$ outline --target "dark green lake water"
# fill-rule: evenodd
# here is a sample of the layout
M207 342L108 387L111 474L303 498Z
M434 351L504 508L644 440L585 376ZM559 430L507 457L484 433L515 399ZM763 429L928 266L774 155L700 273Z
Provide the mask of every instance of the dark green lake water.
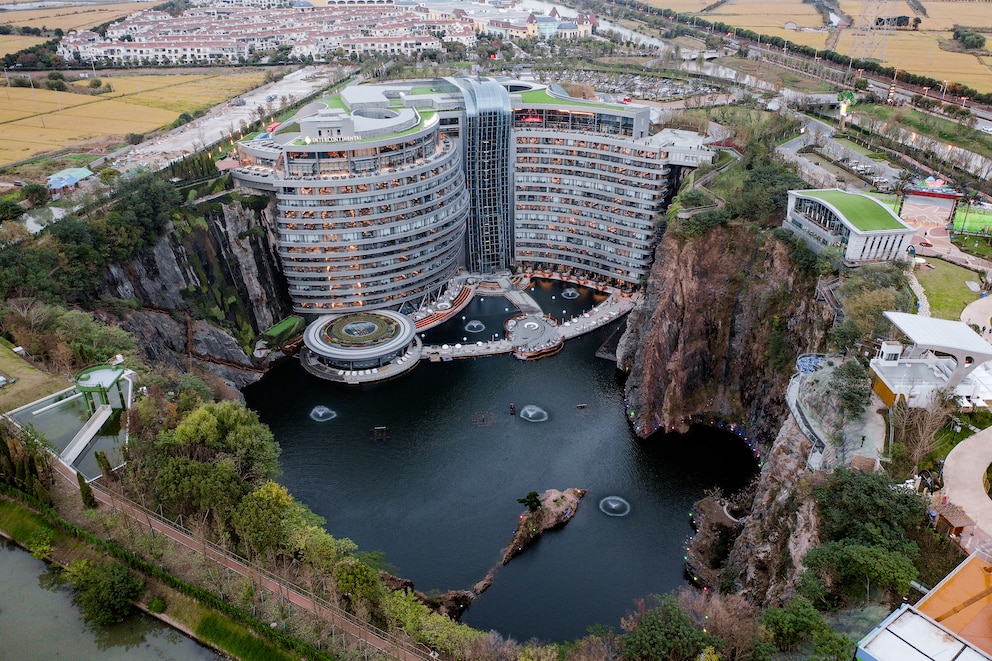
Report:
M578 487L589 491L568 527L550 533L496 574L494 585L471 606L462 621L484 630L494 629L516 639L566 640L582 636L592 624L615 626L637 598L671 590L683 584L684 543L692 532L688 516L692 503L715 485L729 492L745 485L757 468L750 449L736 437L711 428L695 429L688 435L658 435L642 442L633 435L625 418L621 383L613 364L593 356L615 325L567 342L561 354L531 363L505 356L422 364L402 379L368 387L345 387L310 377L294 359L283 363L245 391L247 402L271 427L282 448L280 480L296 497L325 518L330 534L353 539L363 551L382 550L401 576L413 580L420 591L470 589L498 560L523 508L516 500L529 492ZM456 325L435 332L437 342L450 340L472 319L484 319L486 340L494 332L488 306L503 307L505 299L491 298L481 307L470 307ZM597 504L611 494L630 502L630 514L620 517L604 515ZM509 414L509 404L538 406L548 414L545 422L531 422ZM328 407L337 417L320 423L309 416L315 406ZM373 440L373 427L388 426L388 441ZM553 293L558 313L577 314Z
M150 617L136 613L120 624L107 627L94 627L85 623L72 601L71 590L61 585L47 565L19 548L0 541L0 659L21 660L80 660L99 659L103 661L215 661L221 657L186 636Z

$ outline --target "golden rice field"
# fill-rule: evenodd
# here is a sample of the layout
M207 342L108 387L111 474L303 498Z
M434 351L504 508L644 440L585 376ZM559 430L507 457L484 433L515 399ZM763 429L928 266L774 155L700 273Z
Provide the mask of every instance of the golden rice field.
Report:
M116 4L66 6L31 10L11 10L0 12L0 24L45 28L49 30L60 28L65 31L88 29L109 21L115 20L142 10L150 9L152 5L148 3L133 2Z
M937 80L945 79L969 86L980 91L992 91L992 70L972 54L942 51L938 45L939 39L949 37L943 33L902 31L897 31L890 34L885 46L885 62L890 65L905 69L914 73L931 76ZM847 30L840 38L837 51L851 53L854 43L854 31Z
M822 27L822 18L812 5L801 3L788 3L787 11L783 11L783 3L775 0L730 0L706 15L707 20L722 22L768 34L767 29L782 28L788 22L793 22L799 27Z
M15 53L23 49L46 42L46 37L11 35L0 35L0 56L11 53Z
M182 112L208 108L258 85L264 80L264 74L255 72L232 74L124 76L102 79L112 83L115 92L97 96L24 88L4 88L0 93L0 164L15 162L43 152L50 151L104 136L122 136L128 133L148 133L171 123Z
M120 98L126 96L128 102L178 113L210 107L259 86L264 80L264 73L251 71L234 74L226 70L223 74L138 75L117 75L110 77L100 77L104 84L112 86L113 91L99 96L106 98ZM86 87L90 81L84 80L74 84Z
M969 26L982 26L992 28L992 8L989 3L949 2L932 2L928 0L922 0L927 12L927 16L922 18L921 30L943 30L950 32L955 24Z
M953 24L990 28L987 36L992 44L992 5L986 2L936 2L921 0L928 11L919 31L901 30L890 32L886 45L885 64L938 79L948 79L984 92L992 91L992 57L942 51L939 47L940 39L950 39ZM822 26L822 19L812 6L799 0L730 0L712 11L700 15L711 21L719 21L819 49L825 47L831 32ZM654 6L685 12L700 12L712 0L647 0ZM863 4L861 0L839 0L839 7L857 24L860 18ZM834 50L843 54L851 54L853 50L855 27L843 31ZM894 15L916 16L904 0L893 2ZM799 30L785 30L786 21L795 23Z

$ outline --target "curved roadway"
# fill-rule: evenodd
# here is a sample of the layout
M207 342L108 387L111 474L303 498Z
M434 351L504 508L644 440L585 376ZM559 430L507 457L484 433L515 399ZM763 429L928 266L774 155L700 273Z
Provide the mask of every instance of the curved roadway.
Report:
M980 550L987 552L992 551L992 501L985 489L985 477L988 466L992 463L992 426L966 438L956 445L947 456L944 467L944 493L949 501L964 511L976 524L972 527L966 527L960 541L962 546L970 553ZM961 321L990 329L982 335L984 339L992 339L992 296L973 301L961 312Z

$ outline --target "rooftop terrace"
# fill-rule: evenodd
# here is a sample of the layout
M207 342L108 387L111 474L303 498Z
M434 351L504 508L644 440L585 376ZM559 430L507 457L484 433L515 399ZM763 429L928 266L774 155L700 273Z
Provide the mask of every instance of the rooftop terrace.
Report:
M547 88L533 90L527 91L520 94L522 101L526 104L539 104L579 106L594 108L599 108L605 110L618 110L618 105L602 103L570 98L566 99L559 98L550 94Z

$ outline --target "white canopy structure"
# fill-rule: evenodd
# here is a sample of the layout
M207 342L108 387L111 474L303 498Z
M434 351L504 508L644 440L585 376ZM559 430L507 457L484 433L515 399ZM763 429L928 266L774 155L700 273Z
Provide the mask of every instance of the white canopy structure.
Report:
M992 358L992 346L964 322L931 318L907 313L887 311L883 314L913 345L905 347L898 341L883 342L880 351L870 363L875 390L888 406L903 399L911 406L926 406L931 400L932 395L936 390L950 391L957 399L959 405L966 409L987 406L986 401L992 401L992 372L987 365Z

